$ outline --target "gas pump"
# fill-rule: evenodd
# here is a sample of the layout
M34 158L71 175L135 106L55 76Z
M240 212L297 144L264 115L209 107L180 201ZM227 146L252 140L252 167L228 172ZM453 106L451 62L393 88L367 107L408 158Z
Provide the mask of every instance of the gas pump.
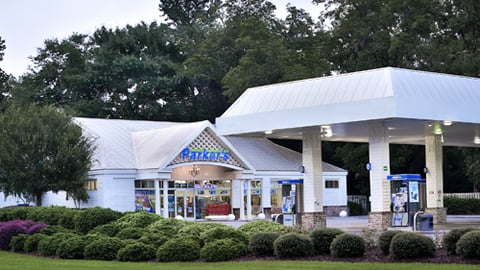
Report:
M426 198L425 180L418 174L399 174L395 175L391 175L387 176L387 180L389 180L391 184L391 200L392 222L392 227L408 227L414 225L414 214L425 208Z
M296 218L297 208L296 204L297 196L297 189L299 184L303 184L303 180L299 179L295 179L291 180L280 180L279 182L282 186L282 208L283 224L287 226L292 226L296 225Z

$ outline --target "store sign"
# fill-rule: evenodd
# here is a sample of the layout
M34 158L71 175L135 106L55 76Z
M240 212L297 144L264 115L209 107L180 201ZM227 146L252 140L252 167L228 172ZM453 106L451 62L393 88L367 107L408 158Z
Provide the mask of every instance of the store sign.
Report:
M188 148L188 147L182 150L181 157L183 160L187 160L187 159L191 161L199 160L208 161L221 161L221 160L225 161L229 160L229 150L222 149L218 149L196 148Z

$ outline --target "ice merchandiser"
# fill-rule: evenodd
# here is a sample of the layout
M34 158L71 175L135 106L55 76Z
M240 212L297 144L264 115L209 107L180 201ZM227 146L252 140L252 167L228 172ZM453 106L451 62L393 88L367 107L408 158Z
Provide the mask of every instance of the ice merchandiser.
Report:
M391 184L391 200L392 222L392 227L406 227L413 226L413 221L415 213L425 208L426 197L425 180L418 174L397 174L395 175L388 175L387 178Z
M296 213L297 215L296 206L297 194L296 192L299 184L303 184L303 180L299 179L293 180L282 180L278 182L282 185L282 206L283 224L287 226L292 226L296 225Z

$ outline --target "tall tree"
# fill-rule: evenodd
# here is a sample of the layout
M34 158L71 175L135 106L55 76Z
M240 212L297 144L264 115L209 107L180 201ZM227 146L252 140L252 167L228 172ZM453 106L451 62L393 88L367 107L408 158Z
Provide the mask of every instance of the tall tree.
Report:
M85 190L85 184L88 179L88 172L90 167L93 150L91 141L82 135L82 129L74 123L72 118L52 107L38 107L34 105L24 107L10 106L4 113L0 114L0 167L0 190L6 195L13 195L25 197L34 197L37 206L42 205L42 195L49 191L57 192L63 190L75 198L84 200L88 197Z
M0 68L0 112L4 110L5 109L10 98L10 88L8 83L9 81L9 75L4 71ZM3 61L4 53L6 49L5 40L4 41L0 35L0 62Z

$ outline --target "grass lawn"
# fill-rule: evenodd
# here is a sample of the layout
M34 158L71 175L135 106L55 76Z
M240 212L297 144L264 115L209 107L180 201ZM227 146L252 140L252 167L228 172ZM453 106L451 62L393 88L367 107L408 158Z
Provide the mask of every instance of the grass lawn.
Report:
M479 269L479 265L439 264L428 264L394 263L387 264L375 263L352 263L332 262L310 261L286 261L282 260L272 261L223 262L221 263L134 263L79 260L64 260L30 256L6 252L0 252L0 269L5 270L15 269L28 270L49 269L47 270L62 269L69 269L76 270L80 269L125 270L133 269L131 270L170 269L181 270L185 269L206 270L222 270L226 269L241 270L264 269L289 269L308 269L323 270L339 269L346 270L381 270L385 269L394 270L410 270L415 269L430 270L456 270Z

